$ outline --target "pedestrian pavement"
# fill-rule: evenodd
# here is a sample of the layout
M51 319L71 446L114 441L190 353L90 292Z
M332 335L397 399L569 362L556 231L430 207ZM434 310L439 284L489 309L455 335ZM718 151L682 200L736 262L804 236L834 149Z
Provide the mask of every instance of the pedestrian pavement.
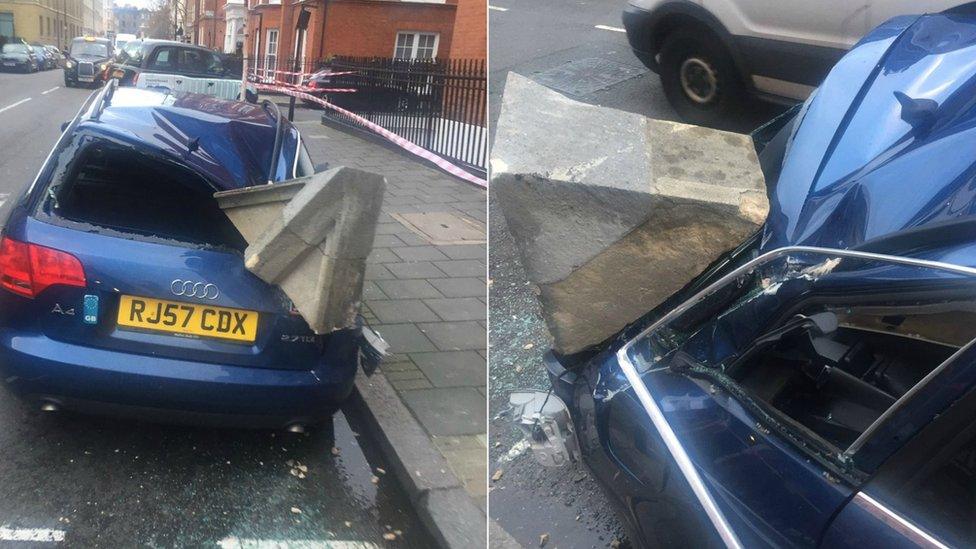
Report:
M387 188L371 255L365 273L363 313L370 325L391 344L391 354L379 368L430 438L479 507L486 509L487 484L486 363L487 336L486 243L447 244L415 229L410 214L453 214L467 225L484 230L487 219L486 191L442 172L421 161L353 133L320 124L321 111L296 109L295 118L313 162L363 169L386 176Z

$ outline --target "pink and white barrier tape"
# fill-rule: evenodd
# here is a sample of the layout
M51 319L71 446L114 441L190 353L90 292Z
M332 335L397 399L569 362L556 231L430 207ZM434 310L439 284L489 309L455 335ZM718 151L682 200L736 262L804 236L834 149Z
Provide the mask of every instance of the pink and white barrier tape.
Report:
M294 76L295 75L299 75L303 77L310 76L338 76L342 75L355 74L355 71L350 71L330 72L326 70L318 71L311 73L285 71L265 69L252 69L250 75L266 79L268 76L259 76L258 73L269 74L278 74Z
M298 91L305 92L317 92L340 93L349 93L359 91L355 88L323 88L303 86L296 85L278 82L276 86L284 87Z
M273 91L293 96L320 104L325 107L336 111L349 117L407 151L433 163L445 171L480 187L487 188L487 181L476 176L451 163L437 155L399 136L364 118L315 96L288 87L257 84L259 91Z

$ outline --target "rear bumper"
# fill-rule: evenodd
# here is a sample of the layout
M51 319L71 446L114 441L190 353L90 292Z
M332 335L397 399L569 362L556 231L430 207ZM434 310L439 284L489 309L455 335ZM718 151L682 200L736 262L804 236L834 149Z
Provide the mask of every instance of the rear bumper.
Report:
M0 62L0 70L13 71L20 71L29 70L30 66L30 61L25 61L23 62L15 62L12 64L7 64L10 62Z
M64 343L39 335L5 329L0 332L0 373L6 386L16 395L32 403L51 402L67 410L179 423L232 425L245 427L280 428L292 423L314 423L328 418L351 392L356 366L355 356L341 364L325 363L308 370L282 370L233 366L137 355Z
M658 72L658 64L656 58L657 51L651 51L653 42L651 38L653 34L656 23L659 17L653 12L629 5L623 10L622 20L629 43L636 57L651 71Z

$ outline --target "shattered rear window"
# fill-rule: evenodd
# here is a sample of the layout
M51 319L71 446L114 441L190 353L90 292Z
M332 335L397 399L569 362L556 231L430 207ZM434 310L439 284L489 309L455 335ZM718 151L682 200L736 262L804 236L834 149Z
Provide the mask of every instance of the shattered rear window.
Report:
M242 250L247 246L244 239L218 206L212 195L214 191L208 182L191 170L175 162L141 153L133 147L98 138L76 137L76 143L82 143L72 159L61 167L62 178L55 177L48 189L43 208L50 215L97 230L104 229L122 235ZM73 154L70 146L63 155Z

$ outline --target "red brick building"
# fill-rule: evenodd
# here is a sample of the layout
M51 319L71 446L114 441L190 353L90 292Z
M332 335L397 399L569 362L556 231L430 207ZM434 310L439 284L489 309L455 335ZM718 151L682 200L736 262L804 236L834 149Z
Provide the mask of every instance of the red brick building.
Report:
M246 20L247 38L244 51L248 58L264 61L282 70L289 70L297 55L306 67L335 55L372 57L485 59L487 52L487 5L485 0L447 0L443 2L394 0L273 0L250 0ZM209 7L210 3L221 4L227 0L194 0L201 2L200 43L209 45L206 14L221 14L221 6ZM310 13L305 39L298 45L296 26L303 9ZM222 36L212 44L218 48L223 42Z
M227 0L188 0L192 5L189 11L196 16L192 27L191 42L199 45L203 45L218 50L223 50L225 27L224 7Z

